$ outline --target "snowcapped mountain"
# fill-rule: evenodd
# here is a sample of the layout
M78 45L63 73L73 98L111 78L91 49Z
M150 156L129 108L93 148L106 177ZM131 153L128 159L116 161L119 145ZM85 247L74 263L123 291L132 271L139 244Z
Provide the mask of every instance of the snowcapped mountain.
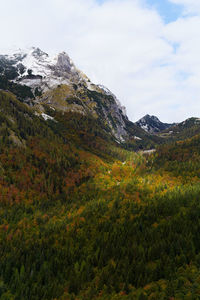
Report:
M149 133L152 134L158 133L168 128L169 128L175 124L162 123L156 116L151 116L147 114L148 115L146 115L135 123L136 125L144 130Z
M78 70L66 52L62 52L55 56L51 56L37 48L33 47L25 50L21 49L0 56L0 88L10 90L29 104L31 98L31 105L40 105L40 109L43 110L42 105L50 105L52 108L66 112L76 112L85 115L90 115L95 118L99 118L105 124L117 141L122 142L129 136L126 124L128 120L125 109L114 94L102 85L94 85L85 74Z
M51 88L53 88L60 84L68 84L84 82L84 83L89 85L90 81L82 72L77 69L72 61L68 55L64 52L60 53L53 57L42 51L38 48L33 47L24 50L20 49L11 54L0 55L0 70L2 74L10 75L10 79L20 84L23 84L32 88L32 89L37 87L41 89L41 91L45 91Z

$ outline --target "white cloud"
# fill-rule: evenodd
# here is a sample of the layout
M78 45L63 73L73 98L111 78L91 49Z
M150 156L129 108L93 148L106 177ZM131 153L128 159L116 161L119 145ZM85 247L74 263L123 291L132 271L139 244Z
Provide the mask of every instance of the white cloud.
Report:
M1 49L14 45L23 46L38 46L49 53L66 50L78 66L82 70L94 81L105 85L114 92L126 107L130 119L135 120L147 113L158 115L164 121L180 121L193 115L200 116L200 103L199 99L200 91L200 44L199 40L200 22L200 7L199 0L171 0L171 2L185 5L185 9L194 15L188 14L169 24L165 24L157 11L147 8L144 0L108 0L100 5L94 0L14 0L0 1L0 6L3 13L0 22Z
M185 12L186 14L191 13L195 13L195 14L199 12L200 12L200 1L198 0L171 0L169 1L175 4L182 5L184 5L185 9Z

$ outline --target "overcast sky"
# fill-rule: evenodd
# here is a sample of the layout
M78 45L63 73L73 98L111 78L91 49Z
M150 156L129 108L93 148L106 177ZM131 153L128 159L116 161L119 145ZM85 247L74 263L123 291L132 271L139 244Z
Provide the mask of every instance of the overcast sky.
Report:
M36 46L49 53L66 51L80 69L88 75L93 82L103 84L116 94L122 104L126 106L128 115L131 120L135 121L147 113L155 115L165 122L180 121L192 116L200 117L200 0L27 0L0 0L1 17L0 22L0 51L4 53L6 48L15 47L25 47Z

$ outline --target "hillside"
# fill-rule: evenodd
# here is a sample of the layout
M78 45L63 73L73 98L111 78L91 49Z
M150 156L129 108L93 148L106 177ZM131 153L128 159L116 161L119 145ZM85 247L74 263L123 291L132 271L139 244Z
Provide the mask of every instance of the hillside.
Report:
M199 230L198 206L199 184L199 168L197 164L199 148L199 136L187 141L160 147L156 154L147 157L123 150L106 136L94 135L94 125L88 121L82 122L88 130L80 130L78 118L66 120L62 113L54 116L60 123L50 119L46 121L42 116L36 116L29 107L19 101L9 92L0 92L1 113L0 186L1 191L0 206L0 237L1 241L0 254L1 299L156 299L167 299L192 295L196 300L199 294L198 282L199 274L198 267L200 244L197 238Z
M198 118L193 117L186 120L167 129L160 133L160 137L168 138L172 140L182 140L193 137L194 136L200 133L200 119Z

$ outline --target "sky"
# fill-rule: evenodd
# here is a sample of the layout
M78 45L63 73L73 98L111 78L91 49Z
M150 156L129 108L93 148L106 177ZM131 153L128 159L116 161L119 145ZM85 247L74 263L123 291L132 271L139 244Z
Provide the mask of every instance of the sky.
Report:
M0 0L1 17L0 22L0 53L5 53L7 48L17 47L19 48L35 46L46 52L51 54L64 51L68 53L76 65L80 69L95 83L103 84L112 91L126 108L129 119L135 121L147 114L155 115L165 122L179 122L193 116L200 117L200 0L55 0Z

